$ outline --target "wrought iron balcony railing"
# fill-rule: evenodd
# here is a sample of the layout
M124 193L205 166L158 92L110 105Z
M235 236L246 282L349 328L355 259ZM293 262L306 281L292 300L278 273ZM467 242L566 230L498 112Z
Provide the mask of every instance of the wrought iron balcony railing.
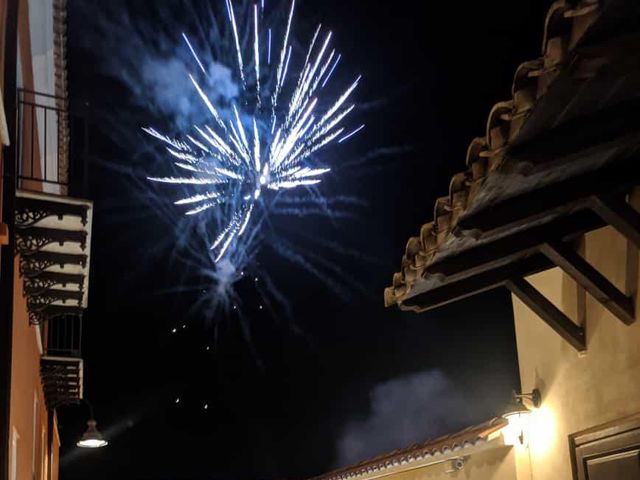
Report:
M54 318L47 323L46 328L46 339L44 347L44 352L46 356L68 357L81 357L82 325L82 315L65 315Z
M68 168L69 122L67 104L65 99L52 95L21 89L18 93L17 132L18 138L17 168L18 182L18 188L24 190L33 190L66 195L68 186Z
M60 195L86 196L86 189L88 146L88 125L85 112L75 107L71 112L67 98L20 88L17 93L18 98L17 125L17 188L24 191L35 191Z

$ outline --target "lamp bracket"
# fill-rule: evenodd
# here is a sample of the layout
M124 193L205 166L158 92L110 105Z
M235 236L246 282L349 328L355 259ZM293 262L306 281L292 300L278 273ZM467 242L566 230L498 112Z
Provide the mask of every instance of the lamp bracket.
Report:
M518 400L523 403L524 400L528 400L534 408L539 408L542 402L542 398L540 390L535 387L530 393L518 394L514 392L514 397Z

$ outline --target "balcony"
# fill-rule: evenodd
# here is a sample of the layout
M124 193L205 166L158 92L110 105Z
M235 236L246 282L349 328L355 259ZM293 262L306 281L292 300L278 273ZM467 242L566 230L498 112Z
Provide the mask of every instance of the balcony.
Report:
M23 292L27 300L30 323L37 324L59 317L79 316L87 305L92 212L92 201L69 197L69 192L83 193L86 176L86 124L82 122L72 123L74 117L70 116L65 98L20 89L18 93L17 184L15 221L16 251L20 259L20 271L23 281ZM78 135L80 141L73 144L85 144L84 152L70 149L70 134ZM79 125L83 128L74 132L70 131L70 125Z
M44 354L41 359L40 370L47 408L54 409L64 404L76 403L83 398L83 361L81 357L82 315L59 315L49 319L43 330L44 334L43 342L44 346Z

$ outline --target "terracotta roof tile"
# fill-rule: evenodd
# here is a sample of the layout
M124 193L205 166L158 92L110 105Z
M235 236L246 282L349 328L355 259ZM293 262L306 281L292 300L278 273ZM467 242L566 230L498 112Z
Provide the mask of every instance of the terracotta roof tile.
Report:
M338 480L355 478L359 476L380 472L395 467L423 460L427 458L446 454L485 443L491 435L506 426L508 422L502 418L495 418L491 420L475 426L469 427L456 433L444 435L438 438L380 455L368 460L315 477L311 480Z
M505 168L523 168L505 165L505 150L518 136L538 101L542 98L566 61L570 53L600 13L601 3L597 0L587 0L577 1L561 0L554 3L549 10L545 21L542 51L540 58L522 63L515 72L512 89L512 98L495 104L489 113L485 135L472 140L467 151L466 162L467 170L457 174L451 179L448 196L437 199L434 208L433 220L421 227L419 237L409 238L401 264L401 272L394 274L392 286L385 289L384 296L386 306L400 304L411 292L412 285L439 253L445 249L449 239L461 234L456 227L461 216L472 207L489 174ZM474 236L474 231L464 232L466 236Z

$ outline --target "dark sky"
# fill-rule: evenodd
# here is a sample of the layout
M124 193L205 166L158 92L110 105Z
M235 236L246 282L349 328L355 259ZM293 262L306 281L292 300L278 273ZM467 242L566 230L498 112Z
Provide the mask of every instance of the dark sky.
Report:
M499 412L518 380L510 297L503 291L490 292L426 314L412 314L384 308L382 293L398 268L407 239L432 217L434 199L446 193L451 175L463 169L466 148L473 137L483 135L490 106L509 97L513 75L519 63L539 56L547 1L424 2L420 1L323 0L302 2L297 16L304 26L321 21L336 31L344 57L365 76L359 100L385 100L366 114L368 128L349 148L360 153L383 146L411 146L411 151L372 163L369 174L341 179L368 203L359 220L339 225L326 235L370 256L376 261L338 260L363 289L343 301L311 276L269 258L265 262L281 281L292 308L291 318L276 320L250 306L246 308L251 341L233 314L222 322L217 342L208 323L189 310L194 297L166 292L181 281L164 252L154 247L170 236L166 224L137 204L125 175L108 166L113 159L126 164L132 151L112 126L114 121L124 128L147 115L122 82L105 74L105 64L134 55L124 40L122 49L110 50L108 60L92 30L107 1L69 1L69 50L70 96L74 103L88 102L92 111L90 196L95 202L90 300L84 326L85 394L94 405L99 426L110 439L109 447L96 451L78 451L73 445L85 426L82 407L61 408L62 479L301 479L389 450L488 419ZM176 29L187 10L180 1L129 1L134 26L153 25L155 8L178 12ZM222 0L207 0L215 9Z

